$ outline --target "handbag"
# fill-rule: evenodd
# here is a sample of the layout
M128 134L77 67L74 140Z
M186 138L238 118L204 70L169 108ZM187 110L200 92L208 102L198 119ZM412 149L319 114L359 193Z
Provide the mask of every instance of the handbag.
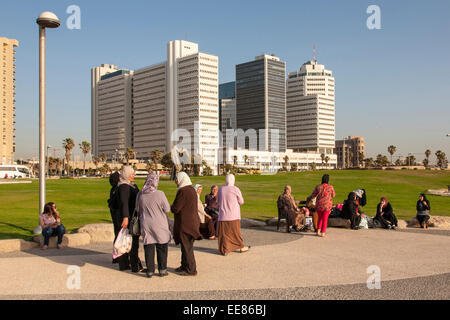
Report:
M134 211L133 215L129 223L129 227L128 228L132 236L140 236L141 232L140 231L140 227L139 216L137 212L138 211Z

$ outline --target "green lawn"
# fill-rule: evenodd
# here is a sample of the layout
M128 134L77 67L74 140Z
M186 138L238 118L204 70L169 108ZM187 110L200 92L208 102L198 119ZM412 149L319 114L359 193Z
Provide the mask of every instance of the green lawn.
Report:
M282 192L284 185L288 184L292 186L293 193L297 200L303 200L309 195L324 173L330 174L330 181L337 193L334 203L342 202L353 189L365 188L368 195L368 202L363 211L374 216L376 206L381 196L386 196L390 201L398 218L406 219L415 216L415 205L419 193L431 189L446 188L450 183L450 171L406 171L354 170L352 171L322 171L289 173L261 176L236 176L236 184L242 191L245 203L242 207L242 216L263 220L277 216L276 203L278 195ZM56 203L68 232L75 230L85 224L111 221L106 201L109 195L109 183L107 179L80 179L76 180L48 180L47 185L47 201L52 201ZM34 180L31 184L22 184L0 185L0 239L21 238L29 240L32 236L32 230L38 225L38 181ZM450 215L450 197L428 196L431 203L432 215ZM226 178L222 177L192 177L193 183L201 183L204 187L203 197L213 184L222 185ZM170 203L174 199L176 187L173 181L161 180L160 187L166 194ZM138 187L142 187L145 179L137 179Z

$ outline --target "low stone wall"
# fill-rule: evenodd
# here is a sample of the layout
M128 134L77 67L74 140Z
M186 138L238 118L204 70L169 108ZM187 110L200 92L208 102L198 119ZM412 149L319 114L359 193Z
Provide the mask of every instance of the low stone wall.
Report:
M37 243L23 240L24 239L9 239L5 240L0 240L0 253L6 253L18 251L25 251L39 246Z

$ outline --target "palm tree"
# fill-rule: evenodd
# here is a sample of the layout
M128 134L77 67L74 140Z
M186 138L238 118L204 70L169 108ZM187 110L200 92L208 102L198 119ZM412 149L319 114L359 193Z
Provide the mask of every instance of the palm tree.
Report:
M392 164L392 160L393 156L396 151L396 147L394 145L390 145L387 150L388 150L388 152L391 156L391 166Z
M287 155L283 158L284 162L284 166L286 169L286 171L289 163L289 157Z
M106 163L107 159L107 155L104 153L103 152L100 156L102 162L105 163Z
M163 158L164 154L160 151L156 149L150 153L150 157L152 160L153 161L155 170L157 171L157 166L160 160Z
M425 168L426 167L428 167L429 163L429 158L431 154L431 150L427 149L425 152L426 160L426 166L424 161Z
M326 156L324 159L327 169L328 167L328 163L330 159L329 156Z
M235 155L234 157L233 155L233 163L235 167L237 164L237 159L239 158Z
M437 166L442 169L442 168L446 167L447 163L446 154L440 150L439 150L435 153L437 160Z
M83 171L85 175L86 173L86 168L85 170L86 164L86 156L91 150L91 145L90 143L86 141L82 141L79 145L80 148L83 154Z
M246 165L249 159L248 155L244 155L244 162Z
M63 140L63 147L65 150L65 154L67 169L67 174L69 174L69 163L71 154L71 150L73 149L75 145L73 140L71 138L67 138Z
M325 160L325 154L323 153L321 153L320 158L321 156L322 166L323 168L323 164Z
M100 158L95 156L93 158L92 156L92 161L94 164L96 168L96 173L98 169L98 165L100 161Z
M127 161L127 165L129 164L129 160L133 158L134 158L135 154L133 149L130 147L128 147L126 153L125 152L125 157Z

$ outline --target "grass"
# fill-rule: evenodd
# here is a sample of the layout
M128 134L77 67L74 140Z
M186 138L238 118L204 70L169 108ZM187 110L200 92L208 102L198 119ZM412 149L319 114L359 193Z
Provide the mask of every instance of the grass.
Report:
M415 206L419 193L431 189L447 188L450 183L450 171L414 171L410 170L394 171L368 170L348 170L346 171L322 171L287 173L263 176L236 176L236 184L242 191L245 203L242 207L242 217L266 220L277 215L276 200L286 184L291 185L296 200L303 200L309 195L324 173L330 174L330 182L336 190L336 197L334 203L342 202L352 190L365 187L369 200L363 211L373 216L380 197L385 196L389 199L398 218L406 220L415 216ZM107 179L47 180L47 201L54 201L62 216L62 220L69 233L86 224L111 222L107 201L110 187ZM0 239L19 238L29 240L33 237L32 230L38 225L38 206L39 200L38 181L34 180L31 184L20 184L0 185ZM450 215L450 197L431 196L427 196L431 203L431 215ZM193 177L191 182L203 184L203 198L212 184L223 185L225 180L223 176L217 177ZM174 199L176 191L175 183L163 178L160 182L160 190L164 191L170 202ZM145 179L137 179L136 183L141 189Z

